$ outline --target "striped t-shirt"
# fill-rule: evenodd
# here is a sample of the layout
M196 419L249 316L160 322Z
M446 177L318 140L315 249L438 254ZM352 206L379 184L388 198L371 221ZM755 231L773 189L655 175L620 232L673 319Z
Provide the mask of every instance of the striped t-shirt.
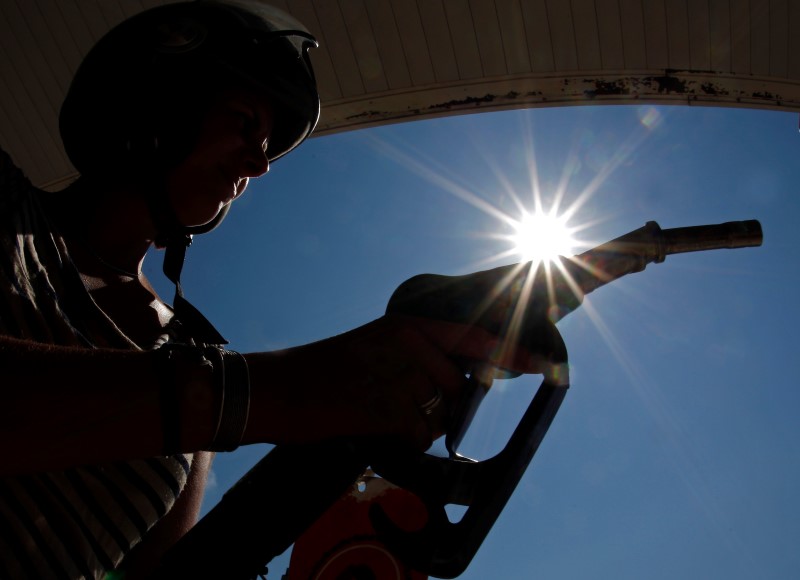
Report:
M179 455L91 466L56 472L0 478L0 579L88 579L103 578L142 537L145 532L171 508L186 482L193 455ZM62 238L52 230L39 201L43 192L34 187L4 151L0 150L0 334L52 344L92 347L138 348L94 304L71 261ZM94 323L86 326L87 317L93 317ZM66 380L63 387L68 389L73 387ZM97 320L106 320L107 324L97 324Z

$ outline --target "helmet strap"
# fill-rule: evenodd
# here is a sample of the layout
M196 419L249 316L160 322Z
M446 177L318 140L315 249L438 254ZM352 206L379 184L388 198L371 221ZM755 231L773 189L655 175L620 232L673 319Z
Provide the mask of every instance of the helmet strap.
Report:
M197 343L220 345L228 343L201 312L185 299L180 279L187 249L191 245L193 237L178 220L165 192L162 190L148 196L150 212L156 228L156 246L165 248L163 271L166 277L175 284L176 291L173 302L173 309L178 322Z
M198 343L220 345L228 343L202 313L184 298L180 277L183 267L187 248L191 245L192 235L174 236L167 241L165 248L165 254L163 264L163 271L166 277L175 284L176 291L173 303L173 308L178 322L187 330L189 335Z

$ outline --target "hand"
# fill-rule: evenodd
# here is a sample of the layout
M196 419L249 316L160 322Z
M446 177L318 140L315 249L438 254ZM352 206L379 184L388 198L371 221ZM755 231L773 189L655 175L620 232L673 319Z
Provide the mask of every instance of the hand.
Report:
M482 329L403 315L389 315L336 337L281 352L248 355L253 386L253 402L247 437L274 443L291 442L310 442L342 436L385 436L397 438L426 450L434 439L443 434L448 418L448 410L465 384L465 371L456 361L468 359L490 359L498 341ZM427 415L422 407L434 401L438 395L442 399Z
M543 316L539 318L529 317L525 320L525 328L515 335L510 330L499 344L492 361L491 366L501 369L512 376L523 374L544 374L549 380L559 382L557 375L568 360L566 344L554 323L547 318Z

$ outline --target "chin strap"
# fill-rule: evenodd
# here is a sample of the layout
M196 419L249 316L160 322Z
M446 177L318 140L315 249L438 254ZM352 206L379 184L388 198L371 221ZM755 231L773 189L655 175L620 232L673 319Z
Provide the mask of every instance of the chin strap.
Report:
M175 284L176 291L173 303L173 308L177 319L197 343L222 345L228 343L202 313L184 298L180 277L184 263L186 251L192 242L192 235L184 234L171 237L165 244L165 253L163 265L163 271L167 278Z
M163 272L168 279L175 284L176 290L173 302L173 308L177 322L197 344L224 345L228 343L204 315L185 299L180 281L187 248L191 245L194 234L204 233L216 227L222 220L227 212L227 207L211 222L205 226L194 228L187 228L181 224L167 200L167 195L164 190L157 188L147 198L150 214L159 233L154 244L165 249ZM156 183L160 181L159 175L155 174L151 176ZM156 138L154 147L158 149L158 142Z

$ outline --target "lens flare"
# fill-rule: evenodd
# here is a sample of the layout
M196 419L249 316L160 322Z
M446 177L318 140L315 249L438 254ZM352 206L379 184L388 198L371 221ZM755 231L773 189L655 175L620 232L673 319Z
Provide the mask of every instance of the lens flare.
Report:
M499 350L516 347L535 283L543 281L549 293L557 282L566 283L578 296L580 290L565 266L572 256L608 240L591 238L589 231L611 217L615 203L599 210L587 206L616 170L635 159L644 143L656 133L667 116L660 108L641 107L631 109L636 121L629 135L620 139L613 131L608 139L587 128L575 134L572 145L555 164L538 159L534 142L534 114L530 111L520 112L519 135L510 134L494 141L508 146L486 147L491 138L484 129L458 138L475 142L475 153L468 168L456 163L446 147L440 148L441 155L433 155L416 144L398 139L389 140L369 131L366 136L379 155L390 159L426 181L432 191L439 190L489 216L487 229L468 233L481 240L491 240L493 251L476 253L475 260L465 265L468 272L495 268L499 265L515 266L487 292L486 305L493 300L504 300L511 292L520 291L520 298L508 314L508 325L498 345ZM497 433L518 423L507 421L517 410L526 408L518 399L500 411L500 398L519 392L520 377L514 381L514 388L504 388L510 381L494 381L475 419L475 426L484 421L482 428L469 428L459 452L475 458L489 458L503 450L492 445L506 440L510 432ZM629 359L590 300L585 300L581 308L623 368L635 369L635 362ZM561 314L552 306L552 321L557 321ZM449 452L442 442L439 452L445 457ZM538 379L529 384L532 390L539 384ZM555 373L550 379L566 380ZM497 377L498 370L488 368ZM514 275L525 270L526 276Z
M557 260L559 256L571 256L577 243L573 235L574 229L569 227L566 222L566 217L557 215L553 212L539 212L529 213L525 212L519 221L511 225L516 231L510 238L514 246L513 251L519 255L524 261L540 262Z

